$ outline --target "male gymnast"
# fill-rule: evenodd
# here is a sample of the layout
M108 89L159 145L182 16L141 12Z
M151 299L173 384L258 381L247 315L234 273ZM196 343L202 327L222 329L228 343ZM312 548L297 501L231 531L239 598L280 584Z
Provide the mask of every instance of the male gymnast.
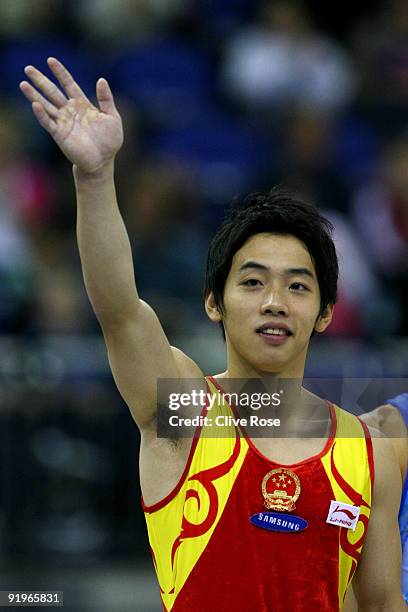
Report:
M122 123L107 81L100 78L96 85L97 107L92 104L63 65L52 57L47 62L60 87L31 65L24 70L29 80L20 85L38 120L73 165L78 210L77 236L86 290L104 335L113 376L141 432L140 472L144 511L164 608L176 612L194 609L198 611L340 611L348 585L353 581L360 611L406 610L400 591L401 555L397 518L402 482L390 442L371 435L356 417L300 388L293 401L275 409L282 424L279 436L254 438L232 426L229 432L210 437L203 426L193 440L186 438L169 439L157 437L157 380L205 379L200 369L188 356L170 345L155 313L137 294L129 239L117 205L114 181L114 158L123 141ZM337 289L337 259L328 222L312 207L274 190L269 194L254 194L232 212L211 243L207 264L205 308L211 322L222 325L227 347L227 371L205 380L216 400L212 414L234 417L234 406L223 401L224 386L232 379L261 379L271 384L278 379L302 380L311 334L323 332L331 322ZM310 437L309 424L318 424Z

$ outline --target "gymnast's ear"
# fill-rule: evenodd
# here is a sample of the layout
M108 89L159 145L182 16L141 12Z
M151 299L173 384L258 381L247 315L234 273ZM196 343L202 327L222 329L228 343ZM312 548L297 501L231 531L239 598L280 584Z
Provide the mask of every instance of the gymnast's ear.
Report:
M216 323L220 323L222 320L222 314L220 309L215 300L213 292L212 291L207 294L205 301L205 309L208 316L212 322Z
M321 333L327 329L331 322L333 317L334 308L334 304L328 304L322 313L320 313L317 319L314 327L315 331Z

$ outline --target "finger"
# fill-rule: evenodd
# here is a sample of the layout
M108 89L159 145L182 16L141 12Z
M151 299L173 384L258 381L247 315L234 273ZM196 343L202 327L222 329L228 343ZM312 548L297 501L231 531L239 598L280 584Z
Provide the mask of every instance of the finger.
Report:
M114 101L113 95L111 91L110 87L106 79L101 78L97 80L96 89L96 95L98 103L100 110L108 114L117 114L117 110Z
M56 122L52 120L52 119L47 113L45 109L41 103L34 101L32 105L33 112L41 126L47 130L52 136L56 129Z
M40 90L48 100L58 108L60 108L66 104L67 99L55 84L36 68L30 65L25 67L24 71L27 76L34 84L38 90Z
M42 104L47 113L50 117L55 118L58 116L58 109L47 100L30 84L26 81L22 81L20 84L20 89L25 96L31 103L38 102Z
M61 62L60 62L55 58L51 57L47 59L48 65L66 93L71 98L75 98L82 97L89 101L83 91L80 87L76 82L70 73Z

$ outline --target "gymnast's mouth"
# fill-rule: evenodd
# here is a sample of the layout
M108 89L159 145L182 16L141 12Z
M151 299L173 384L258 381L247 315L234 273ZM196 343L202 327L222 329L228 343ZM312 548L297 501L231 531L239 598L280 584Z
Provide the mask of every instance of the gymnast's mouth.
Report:
M294 335L287 325L280 323L268 322L256 329L256 333L267 336L285 337Z

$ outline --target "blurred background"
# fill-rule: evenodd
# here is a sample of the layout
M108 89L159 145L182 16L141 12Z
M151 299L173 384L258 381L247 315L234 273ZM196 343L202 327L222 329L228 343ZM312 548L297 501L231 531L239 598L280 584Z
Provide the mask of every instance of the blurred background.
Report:
M125 0L1 0L0 13L0 589L64 590L66 611L154 612L161 609L149 555L138 481L139 433L112 382L101 334L85 294L75 239L75 202L71 168L47 134L37 124L17 87L28 62L47 72L45 60L50 54L62 60L91 97L99 75L109 79L124 121L126 142L118 157L116 175L121 210L131 238L140 295L155 308L173 345L185 350L208 374L224 369L225 355L221 333L206 320L202 302L204 261L209 240L233 197L280 184L314 202L334 224L341 265L340 297L333 324L323 336L315 339L306 373L316 377L407 377L408 367L408 4L403 0L363 1L335 12L315 0Z

